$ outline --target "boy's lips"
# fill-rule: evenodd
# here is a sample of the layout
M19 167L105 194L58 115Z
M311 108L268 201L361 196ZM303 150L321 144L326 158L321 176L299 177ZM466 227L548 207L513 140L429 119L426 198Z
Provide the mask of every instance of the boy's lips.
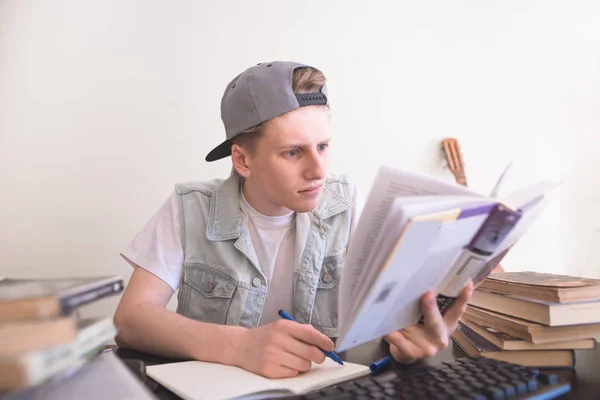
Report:
M318 184L320 185L315 186L305 189L299 191L299 193L305 193L307 194L314 193L318 191L319 191L322 186L322 184Z

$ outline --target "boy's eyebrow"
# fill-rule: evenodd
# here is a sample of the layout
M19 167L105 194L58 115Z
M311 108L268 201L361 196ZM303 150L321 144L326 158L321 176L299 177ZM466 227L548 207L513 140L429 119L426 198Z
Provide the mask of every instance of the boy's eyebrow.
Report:
M299 143L289 143L291 144L280 145L282 146L277 146L276 149L298 148L302 148L309 147L308 145ZM319 144L327 143L331 141L331 138L327 138L327 139L320 141Z

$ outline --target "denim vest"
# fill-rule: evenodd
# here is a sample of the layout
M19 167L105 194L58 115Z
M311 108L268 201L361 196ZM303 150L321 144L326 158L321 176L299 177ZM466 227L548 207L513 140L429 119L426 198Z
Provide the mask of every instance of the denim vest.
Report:
M183 271L179 289L177 312L189 318L209 323L256 327L259 322L266 296L265 277L261 270L240 206L240 177L234 173L227 179L176 185L179 202L181 221L181 236L184 253ZM293 315L300 323L309 323L329 337L337 337L338 293L342 266L350 233L352 207L348 192L348 183L344 177L329 176L326 181L318 206L313 212L296 214L296 253L293 268Z

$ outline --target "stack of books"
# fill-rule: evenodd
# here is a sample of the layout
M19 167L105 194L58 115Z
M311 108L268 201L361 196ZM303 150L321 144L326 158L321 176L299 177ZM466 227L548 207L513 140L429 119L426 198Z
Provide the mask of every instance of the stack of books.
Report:
M600 336L600 280L527 271L492 274L482 282L474 292L471 301L451 338L471 357L482 356L533 367L573 367L575 363L575 350L596 349L596 338Z
M95 355L101 352L107 342L114 338L116 331L111 317L89 319L79 318L77 311L78 307L123 291L123 282L121 277L100 277L94 278L42 279L0 279L0 393L33 387L56 377L77 370Z

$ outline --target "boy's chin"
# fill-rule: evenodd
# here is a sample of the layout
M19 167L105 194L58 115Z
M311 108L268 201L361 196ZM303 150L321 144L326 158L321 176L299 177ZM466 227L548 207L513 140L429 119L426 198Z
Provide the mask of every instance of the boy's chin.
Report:
M290 207L286 207L297 213L304 213L314 211L318 206L318 202L314 201L316 202L304 202L296 204Z

